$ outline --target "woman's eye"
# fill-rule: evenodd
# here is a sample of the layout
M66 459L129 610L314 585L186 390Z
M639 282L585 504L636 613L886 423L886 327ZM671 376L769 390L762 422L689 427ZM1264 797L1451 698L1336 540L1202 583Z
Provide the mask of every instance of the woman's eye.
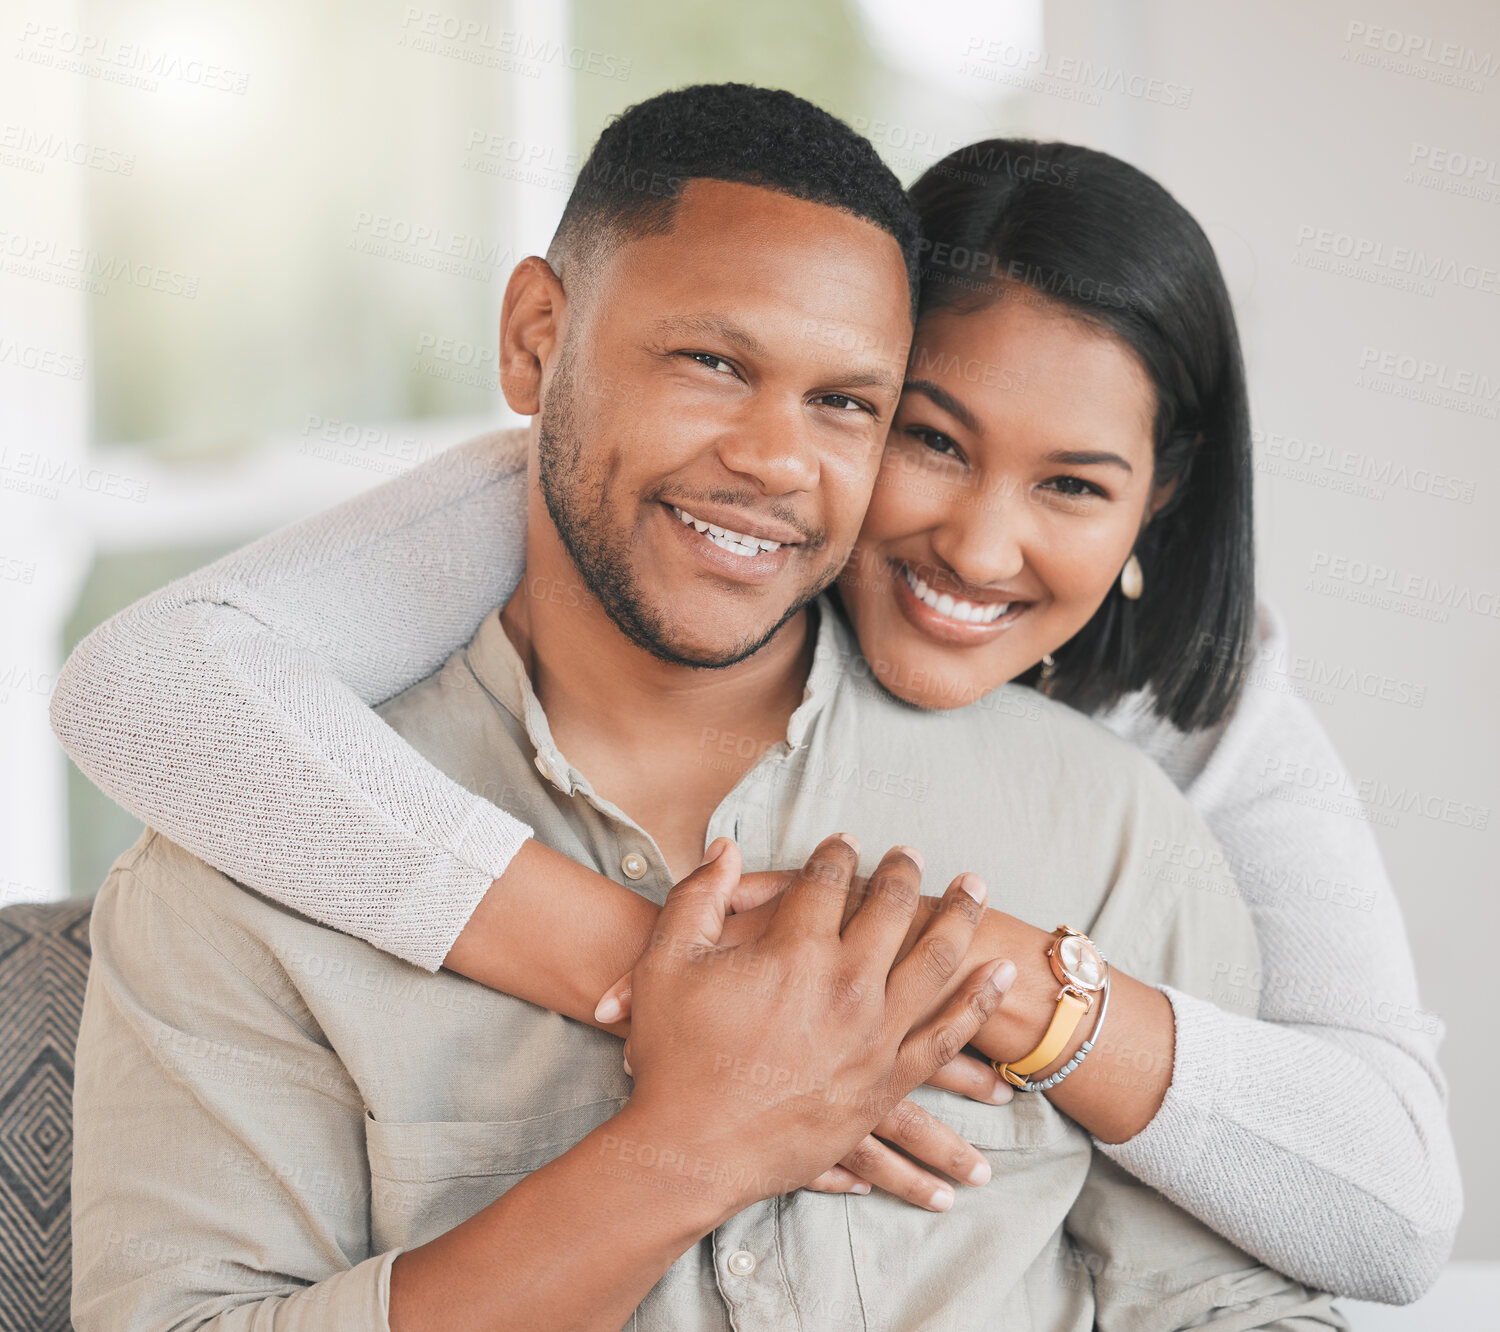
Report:
M942 454L959 454L958 446L952 439L936 431L927 428L917 427L911 427L908 433L933 451Z
M1090 495L1104 496L1104 491L1095 484L1075 476L1058 476L1043 484L1062 494L1071 497Z
M710 353L693 352L687 353L690 358L712 370L734 374L734 368L731 363Z

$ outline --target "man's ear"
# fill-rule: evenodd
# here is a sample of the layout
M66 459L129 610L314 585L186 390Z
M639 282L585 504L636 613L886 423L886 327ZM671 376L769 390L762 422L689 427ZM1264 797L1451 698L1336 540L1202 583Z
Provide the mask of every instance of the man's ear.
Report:
M543 373L562 345L565 329L567 300L557 276L544 258L529 256L514 268L507 285L501 312L498 363L500 384L508 405L519 415L533 416L539 413Z

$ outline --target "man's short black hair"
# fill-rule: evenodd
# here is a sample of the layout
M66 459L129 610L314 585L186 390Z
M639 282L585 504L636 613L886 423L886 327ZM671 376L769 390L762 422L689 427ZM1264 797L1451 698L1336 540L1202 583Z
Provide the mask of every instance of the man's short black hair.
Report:
M867 140L828 112L789 92L734 83L696 85L663 93L630 107L604 129L579 174L547 256L555 267L587 258L612 240L668 233L684 185L697 178L752 184L842 211L874 224L897 240L906 263L914 311L919 282L917 217L899 182Z

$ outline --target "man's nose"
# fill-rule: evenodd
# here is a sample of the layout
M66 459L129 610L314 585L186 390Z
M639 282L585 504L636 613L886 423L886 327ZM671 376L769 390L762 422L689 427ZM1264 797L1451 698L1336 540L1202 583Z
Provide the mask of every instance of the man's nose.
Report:
M815 489L820 474L821 461L812 425L800 400L772 400L769 395L760 401L747 404L717 440L717 454L725 467L767 495L783 495Z

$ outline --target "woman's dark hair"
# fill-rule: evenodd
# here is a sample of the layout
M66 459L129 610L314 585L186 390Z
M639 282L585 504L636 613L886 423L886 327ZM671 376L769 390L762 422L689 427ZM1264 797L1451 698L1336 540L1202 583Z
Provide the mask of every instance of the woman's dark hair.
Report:
M1190 214L1156 181L1116 157L1075 145L995 139L964 146L928 170L910 190L923 224L921 311L975 311L1027 289L1123 341L1140 360L1155 390L1155 484L1177 483L1169 501L1145 528L1134 548L1145 578L1140 600L1126 600L1116 583L1087 625L1056 653L1048 693L1082 710L1095 711L1138 689L1150 689L1154 711L1185 731L1210 726L1227 714L1243 683L1255 624L1252 523L1252 465L1247 394L1240 347L1229 295L1210 243ZM1035 683L1037 668L1020 679Z

